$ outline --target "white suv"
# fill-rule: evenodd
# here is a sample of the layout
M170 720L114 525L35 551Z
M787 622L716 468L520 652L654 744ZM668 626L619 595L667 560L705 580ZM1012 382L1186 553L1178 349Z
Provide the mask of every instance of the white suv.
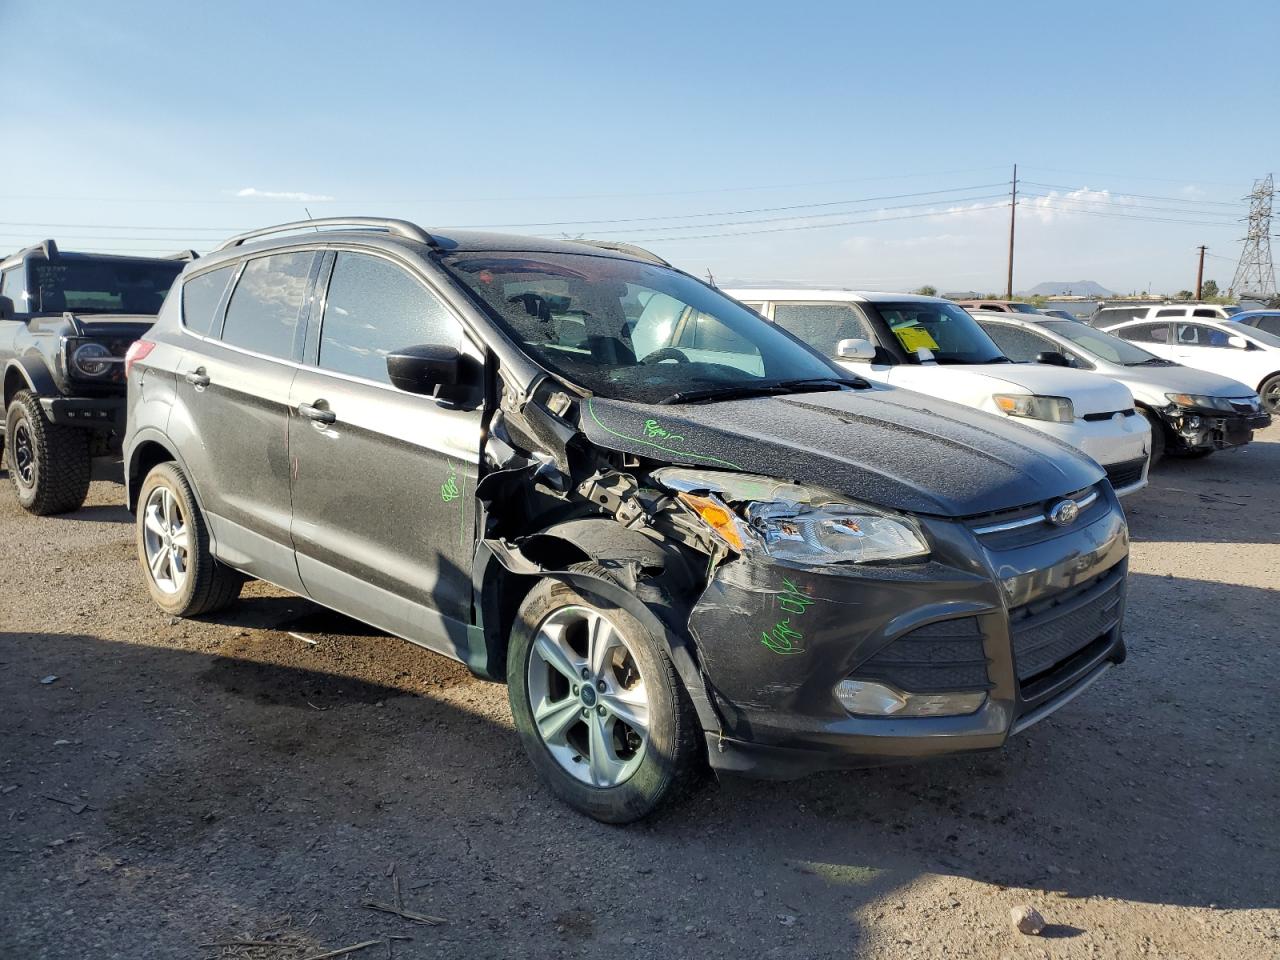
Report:
M1129 306L1113 306L1101 308L1088 319L1089 325L1104 330L1126 321L1162 319L1168 321L1186 319L1229 319L1240 310L1239 306L1195 303Z
M725 291L815 348L864 377L1013 418L1045 432L1085 452L1102 465L1120 495L1141 489L1146 483L1152 437L1146 419L1136 413L1132 393L1113 379L1057 366L1016 364L1009 361L971 315L949 300L909 294L793 289L741 289Z

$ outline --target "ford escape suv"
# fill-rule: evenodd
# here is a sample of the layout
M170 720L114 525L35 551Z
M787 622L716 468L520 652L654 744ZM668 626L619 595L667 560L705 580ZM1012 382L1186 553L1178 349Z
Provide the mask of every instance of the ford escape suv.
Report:
M1125 655L1121 634L1128 546L1126 520L1101 467L1066 445L998 418L851 375L759 315L643 250L622 245L461 232L435 235L402 220L340 219L293 224L236 237L183 273L151 331L128 355L127 498L136 515L138 557L150 594L165 612L204 615L235 600L245 576L260 578L465 663L478 675L507 683L516 729L536 770L563 801L601 821L628 822L681 794L705 768L782 778L822 769L993 748L1071 699Z

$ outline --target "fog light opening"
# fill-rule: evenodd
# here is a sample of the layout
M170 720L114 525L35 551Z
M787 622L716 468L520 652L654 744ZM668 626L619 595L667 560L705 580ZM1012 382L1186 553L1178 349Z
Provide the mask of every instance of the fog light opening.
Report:
M861 716L884 717L922 717L968 715L979 709L986 700L985 691L926 694L907 692L875 681L846 679L835 687L835 696L850 714Z

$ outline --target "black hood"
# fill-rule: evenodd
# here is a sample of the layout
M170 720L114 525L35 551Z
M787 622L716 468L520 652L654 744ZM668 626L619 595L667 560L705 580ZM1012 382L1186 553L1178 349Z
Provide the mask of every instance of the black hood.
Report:
M648 405L594 398L582 403L583 430L591 441L602 447L676 464L753 473L825 487L870 504L907 512L950 517L970 516L1038 502L1083 489L1103 479L1104 471L1085 455L1043 433L973 409L904 390L874 388L680 405Z

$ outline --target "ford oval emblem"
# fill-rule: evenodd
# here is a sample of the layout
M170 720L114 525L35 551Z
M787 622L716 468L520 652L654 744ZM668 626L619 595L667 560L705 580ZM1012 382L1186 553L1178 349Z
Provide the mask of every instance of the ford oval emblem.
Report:
M1047 519L1052 523L1059 526L1067 526L1074 522L1079 516L1079 506L1075 501L1064 499L1053 505L1047 512Z

